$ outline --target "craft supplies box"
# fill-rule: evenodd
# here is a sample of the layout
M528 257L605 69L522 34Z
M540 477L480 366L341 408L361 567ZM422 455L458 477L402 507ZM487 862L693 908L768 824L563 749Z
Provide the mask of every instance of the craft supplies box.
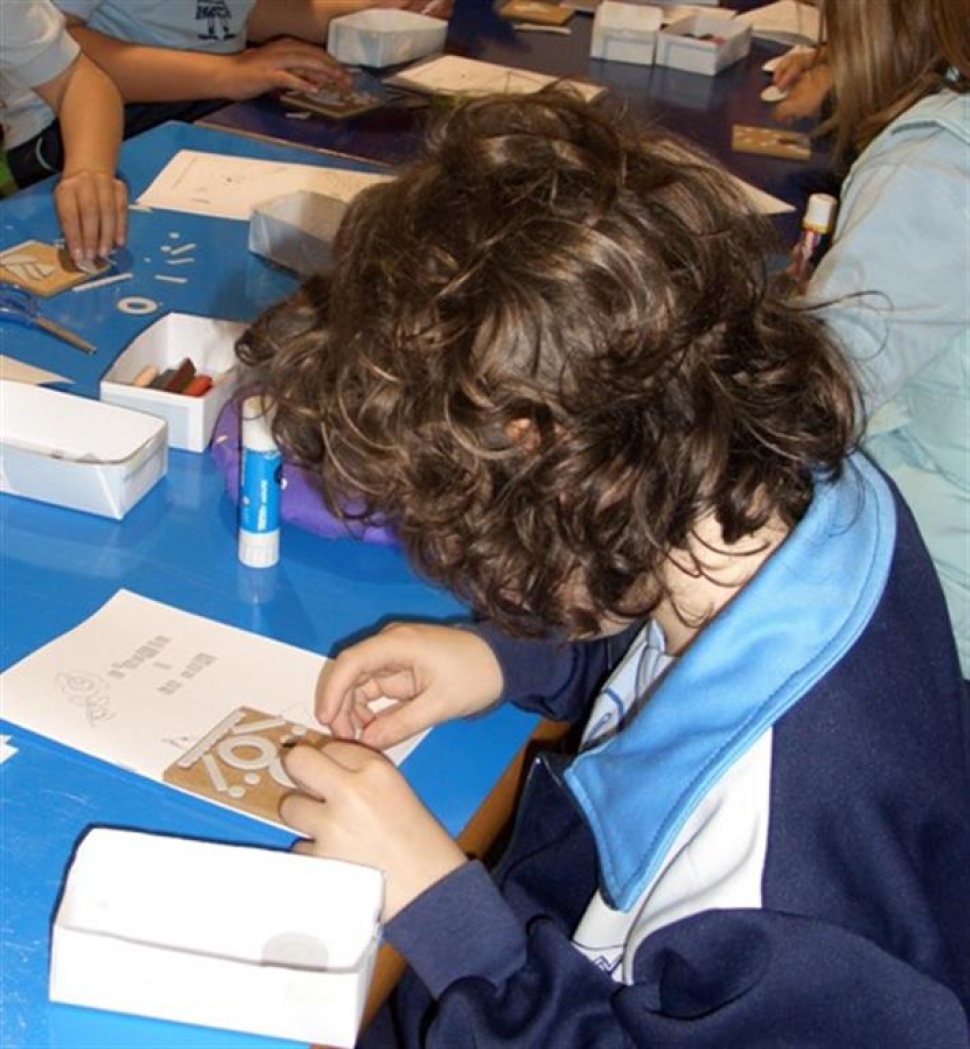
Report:
M55 1001L331 1046L350 1047L355 1043L379 940L384 875L370 867L273 850L221 844L97 827L82 840L69 871L53 929L49 996Z
M647 65L653 64L657 35L662 23L662 10L657 7L604 0L595 12L591 37L591 57L606 60Z
M333 240L347 207L345 202L318 192L302 190L286 194L259 205L252 211L249 230L249 250L302 276L309 276L326 267L331 259Z
M443 50L448 26L446 21L409 11L383 8L360 11L332 19L329 25L327 50L339 61L347 65L360 65L380 68L412 61Z
M712 15L697 14L671 23L658 33L655 60L657 64L691 72L713 75L748 55L751 44L751 25L735 19L727 19ZM707 34L718 40L699 39Z
M121 520L167 471L166 427L164 421L68 393L0 379L0 491Z
M208 446L220 410L233 394L237 383L238 371L234 349L236 341L246 328L245 324L174 312L160 318L139 334L123 352L100 382L101 400L161 417L168 423L170 447L199 452ZM177 366L186 356L193 360L197 373L210 375L217 383L202 396L195 397L130 385L136 375L147 365L155 366L160 372Z

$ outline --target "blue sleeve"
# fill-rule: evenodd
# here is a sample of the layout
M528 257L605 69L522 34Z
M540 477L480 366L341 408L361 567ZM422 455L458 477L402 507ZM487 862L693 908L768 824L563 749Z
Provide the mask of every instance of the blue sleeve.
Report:
M608 1049L637 1046L671 1049L724 1049L729 1046L891 1046L895 1049L968 1049L968 1016L954 992L867 940L835 926L789 914L746 910L705 912L657 931L645 940L636 955L632 985L618 984L581 955L551 920L540 918L523 927L479 864L468 864L429 890L389 924L387 934L435 999L431 1022L409 1031L408 1045L432 1049L483 1049L514 1046L565 1049Z
M583 642L560 642L552 640L528 640L512 638L490 623L482 623L473 628L492 648L502 668L504 683L502 701L510 701L523 708L554 720L575 721L585 713L607 675L623 656L642 624L636 624L616 636Z
M896 396L908 382L968 327L967 271L970 266L970 239L967 226L970 151L964 138L940 129L929 136L895 135L871 157L863 156L852 170L844 188L835 240L813 277L807 292L855 365L867 409L871 412ZM953 102L966 116L970 103L961 97Z

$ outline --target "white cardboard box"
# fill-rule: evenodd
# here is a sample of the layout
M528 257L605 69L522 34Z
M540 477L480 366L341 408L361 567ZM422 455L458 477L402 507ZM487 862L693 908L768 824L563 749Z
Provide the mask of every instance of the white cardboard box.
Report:
M331 260L332 244L347 207L346 202L314 191L300 190L267 201L253 209L250 219L248 247L250 251L303 276L309 276L325 268Z
M10 381L0 381L0 491L121 520L167 471L166 424L161 420L72 394Z
M54 923L50 975L50 997L55 1001L337 1047L351 1047L355 1043L379 940L384 875L374 868L273 850L228 845L98 827L83 838L71 866Z
M379 68L413 61L443 50L448 27L448 22L412 11L384 8L365 10L331 19L328 32L327 50L339 61L347 65L359 65Z
M709 75L714 75L747 55L751 45L751 26L738 20L703 14L697 14L671 23L658 33L655 62L659 65ZM699 39L708 34L720 41Z
M595 13L591 37L591 57L605 60L647 65L653 64L658 31L662 25L663 12L659 7L621 2L617 0L602 0Z
M235 342L246 329L245 324L182 313L172 312L161 317L140 333L122 353L100 382L100 395L102 400L166 419L169 431L169 446L201 453L208 446L219 412L235 391L238 380L235 351ZM205 395L194 397L130 385L132 381L145 365L154 365L161 371L178 365L186 356L191 358L198 372L210 375L217 382Z

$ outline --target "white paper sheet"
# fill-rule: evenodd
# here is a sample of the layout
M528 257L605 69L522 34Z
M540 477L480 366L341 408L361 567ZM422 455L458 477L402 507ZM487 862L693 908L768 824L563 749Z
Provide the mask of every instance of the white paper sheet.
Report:
M0 674L0 714L7 720L73 748L152 779L161 780L165 769L239 707L247 706L326 732L313 716L314 687L326 657L202 617L121 589L93 616ZM387 755L399 764L421 739L420 735L391 749Z
M416 64L387 79L385 83L434 94L481 95L494 93L523 94L535 93L558 78L534 72L452 55L446 55ZM570 84L577 89L584 98L591 100L604 92L602 86L571 80Z
M791 0L777 0L777 2L739 14L738 20L751 23L754 37L788 45L804 44L817 45L820 39L820 15L818 9L812 5Z
M248 221L254 207L266 201L298 190L312 190L348 202L364 187L387 180L391 176L312 165L295 164L187 150L177 153L139 198L139 203L154 208Z
M732 175L735 182L746 195L755 210L764 215L782 214L796 210L793 206L737 177Z
M26 363L0 353L0 380L14 381L32 385L43 385L53 383L72 383L72 380L41 368Z

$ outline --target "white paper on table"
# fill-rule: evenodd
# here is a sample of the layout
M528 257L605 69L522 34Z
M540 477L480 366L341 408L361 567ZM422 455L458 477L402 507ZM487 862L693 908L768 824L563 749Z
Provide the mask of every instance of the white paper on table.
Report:
M507 94L532 94L561 78L492 63L450 55L445 55L418 63L387 79L386 84L434 94L438 93L464 95ZM603 86L572 80L567 82L579 91L583 98L591 101L604 91Z
M754 37L788 45L802 44L817 45L820 41L820 13L815 6L795 0L777 0L777 2L739 14L737 20L751 23Z
M392 176L313 165L295 164L182 149L172 158L138 200L139 204L150 207L232 219L248 220L254 207L264 202L292 192L309 189L348 203L364 187L388 180Z
M73 383L71 379L12 358L6 355L0 354L0 380L14 381L32 385L43 385L51 383Z
M768 193L733 175L728 175L747 197L754 209L761 214L768 215L788 213L795 210L794 206Z
M327 657L211 620L121 589L90 618L29 655L0 675L0 713L6 720L75 749L160 782L166 769L238 707L248 706L324 732L312 714L315 682ZM388 757L399 765L426 732L388 750Z
M713 6L706 6L696 2L692 4L676 4L672 6L662 6L662 24L665 26L693 15L702 15L706 18L720 18L726 21L734 18L736 14L734 10Z

